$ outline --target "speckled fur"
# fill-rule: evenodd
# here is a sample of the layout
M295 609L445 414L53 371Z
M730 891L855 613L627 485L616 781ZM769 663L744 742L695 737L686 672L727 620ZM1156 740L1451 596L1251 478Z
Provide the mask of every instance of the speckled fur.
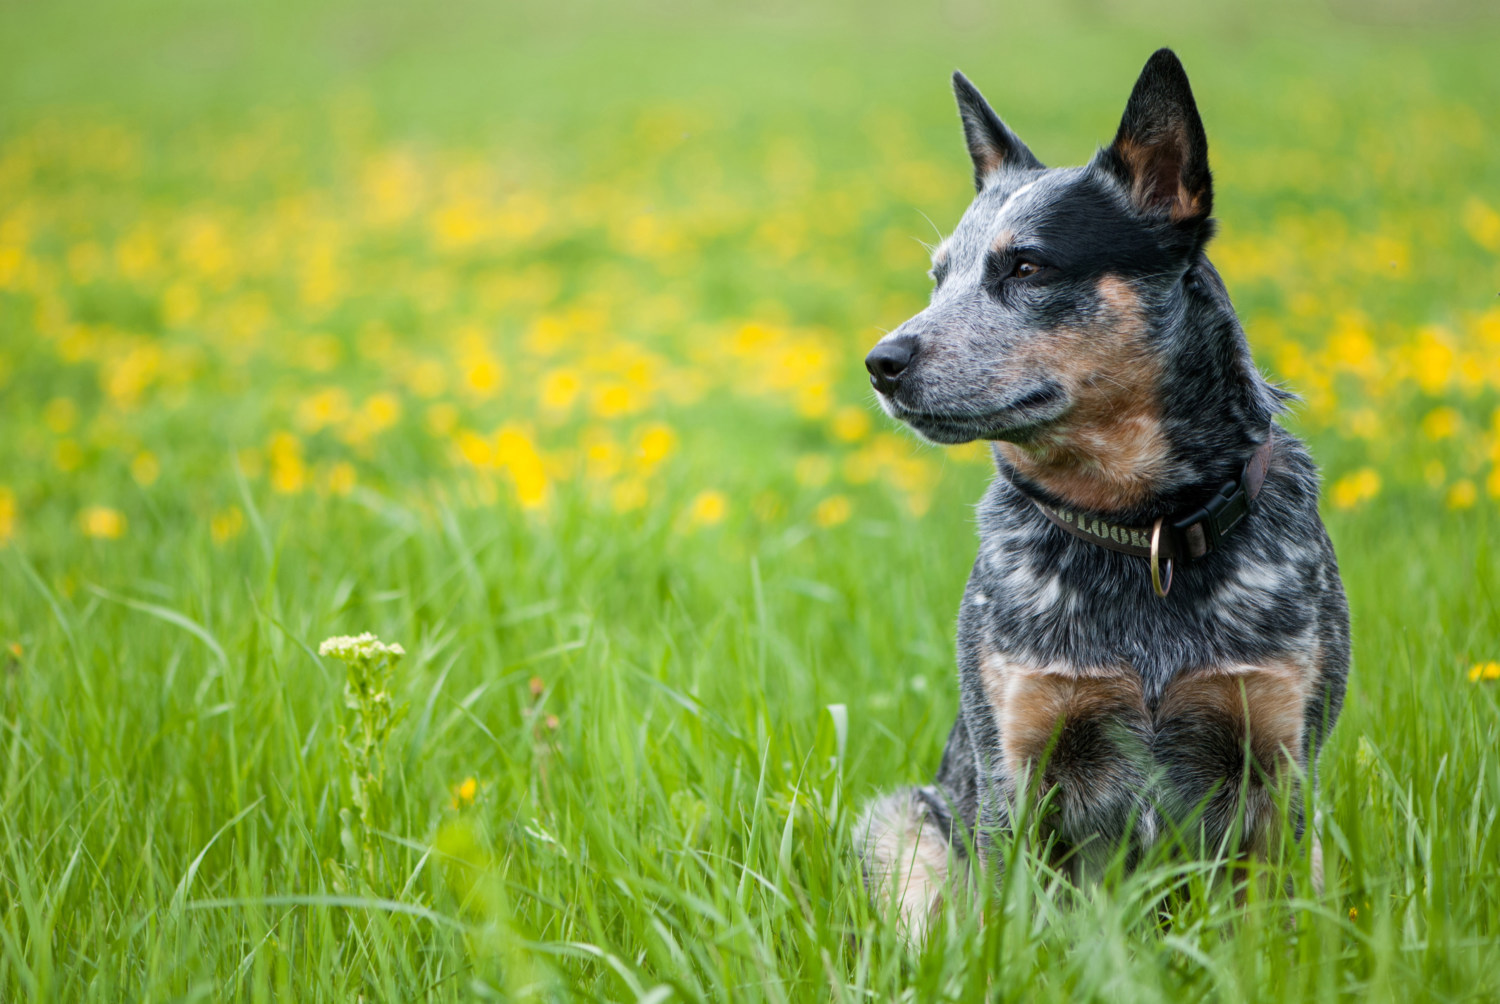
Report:
M1093 874L1124 840L1135 854L1167 832L1182 832L1208 852L1234 839L1245 852L1261 850L1274 817L1276 784L1314 778L1316 754L1341 710L1349 658L1348 613L1333 550L1318 515L1319 473L1303 445L1273 422L1287 398L1258 372L1224 286L1204 252L1213 230L1206 140L1181 64L1165 49L1151 58L1135 87L1114 143L1085 167L1045 170L960 74L954 80L979 192L962 221L933 257L936 286L929 306L882 341L902 340L913 352L897 386L878 395L883 408L935 443L991 439L998 474L978 507L980 546L957 623L960 709L933 786L890 794L872 805L862 821L866 877L899 900L909 919L931 916L943 867L1012 825L1018 792L1029 782L1053 792L1044 826L1063 864L1081 878ZM1200 505L1217 486L1235 477L1270 428L1275 443L1269 473L1249 516L1216 552L1178 568L1168 597L1153 595L1147 561L1077 540L1050 523L1022 492L1137 526ZM903 848L925 862L918 889L886 878L903 873L882 848ZM1015 261L1039 264L1040 275L1016 278ZM952 842L945 857L932 842L938 836Z

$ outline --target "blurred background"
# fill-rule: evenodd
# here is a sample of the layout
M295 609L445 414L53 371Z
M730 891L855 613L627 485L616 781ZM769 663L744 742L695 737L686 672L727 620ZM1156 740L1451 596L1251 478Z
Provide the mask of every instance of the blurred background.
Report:
M47 552L70 535L174 534L174 518L193 517L222 541L244 530L234 467L266 497L377 492L408 500L436 490L530 509L575 496L617 513L670 503L703 520L845 519L867 484L919 514L931 507L945 468L973 461L959 498L971 498L987 463L981 450L922 450L873 411L860 360L867 347L924 303L926 251L956 220L971 194L946 75L961 66L1047 163L1080 163L1111 136L1136 71L1158 44L1175 45L1190 71L1210 134L1222 231L1212 253L1235 295L1262 366L1305 398L1293 421L1327 462L1335 508L1356 509L1384 491L1414 491L1424 506L1475 507L1500 497L1495 394L1500 385L1500 168L1494 155L1497 16L1491 4L1141 5L842 4L187 3L6 5L0 62L0 531Z

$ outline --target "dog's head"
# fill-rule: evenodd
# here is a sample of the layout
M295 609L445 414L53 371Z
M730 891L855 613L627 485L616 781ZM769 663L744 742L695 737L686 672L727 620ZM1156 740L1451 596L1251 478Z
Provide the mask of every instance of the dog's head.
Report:
M1009 129L962 74L954 74L954 85L978 193L956 229L933 255L931 303L874 346L865 361L882 407L930 441L955 444L981 438L1006 442L1017 460L1066 466L1069 458L1107 467L1116 460L1120 477L1143 481L1164 459L1158 399L1167 348L1161 335L1181 313L1179 290L1212 232L1212 198L1206 139L1185 72L1175 54L1165 48L1151 57L1133 89L1114 142L1081 168L1047 169Z

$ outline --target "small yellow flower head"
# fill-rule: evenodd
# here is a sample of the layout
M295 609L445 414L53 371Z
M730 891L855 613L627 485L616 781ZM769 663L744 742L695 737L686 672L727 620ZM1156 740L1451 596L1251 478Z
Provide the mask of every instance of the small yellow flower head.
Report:
M843 495L833 495L823 500L817 507L814 514L814 519L818 526L825 528L836 526L846 521L852 513L852 505L849 499Z
M390 657L393 661L405 655L404 647L397 643L386 644L382 642L372 633L367 632L356 636L339 636L331 637L322 642L319 648L319 654L323 656L331 656L346 662L383 656Z
M1436 441L1452 437L1459 431L1461 420L1459 413L1452 407L1444 406L1433 409L1425 416L1421 424L1422 433L1429 439Z
M232 505L213 516L210 523L211 537L215 543L221 544L236 537L243 531L244 523L244 516L242 510L237 506Z
M103 506L93 506L84 510L80 516L81 527L86 536L97 539L118 539L124 535L127 524L125 516L115 509Z
M726 497L722 492L707 489L695 497L688 510L689 522L696 526L705 526L717 524L726 517L728 505Z
M871 420L867 410L852 405L841 408L834 414L830 430L839 442L851 443L861 440L867 436L871 428Z
M1375 497L1380 492L1381 482L1379 474L1371 468L1367 467L1339 479L1333 486L1331 494L1334 505L1340 509L1349 509L1359 505Z
M1494 661L1475 663L1467 673L1469 681L1476 682L1483 680L1500 680L1500 662Z
M1478 496L1478 491L1475 483L1467 478L1453 483L1447 495L1447 504L1448 508L1457 510L1471 508L1476 503Z

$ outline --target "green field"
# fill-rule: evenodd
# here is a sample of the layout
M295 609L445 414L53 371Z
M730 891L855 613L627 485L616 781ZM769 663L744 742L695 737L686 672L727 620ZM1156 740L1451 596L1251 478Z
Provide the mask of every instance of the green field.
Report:
M1480 4L1280 6L1075 3L995 11L983 4L699 5L77 2L0 6L0 1001L517 999L1170 1001L1500 1000L1500 132L1500 20ZM1044 161L1078 164L1111 135L1140 64L1163 43L1183 56L1209 131L1221 232L1213 248L1263 367L1303 397L1289 421L1325 467L1325 510L1353 606L1355 655L1348 704L1324 757L1315 807L1329 877L1319 896L1296 855L1272 868L1294 893L1237 900L1207 864L1160 859L1096 888L1065 889L1023 834L1007 847L1004 873L961 891L926 946L912 949L862 891L850 829L866 798L932 776L957 704L952 625L975 545L972 508L989 474L983 450L924 447L878 413L860 363L868 346L926 302L926 252L972 192L947 77L961 66ZM316 653L323 638L369 631L405 648L385 695L346 702L344 664Z

